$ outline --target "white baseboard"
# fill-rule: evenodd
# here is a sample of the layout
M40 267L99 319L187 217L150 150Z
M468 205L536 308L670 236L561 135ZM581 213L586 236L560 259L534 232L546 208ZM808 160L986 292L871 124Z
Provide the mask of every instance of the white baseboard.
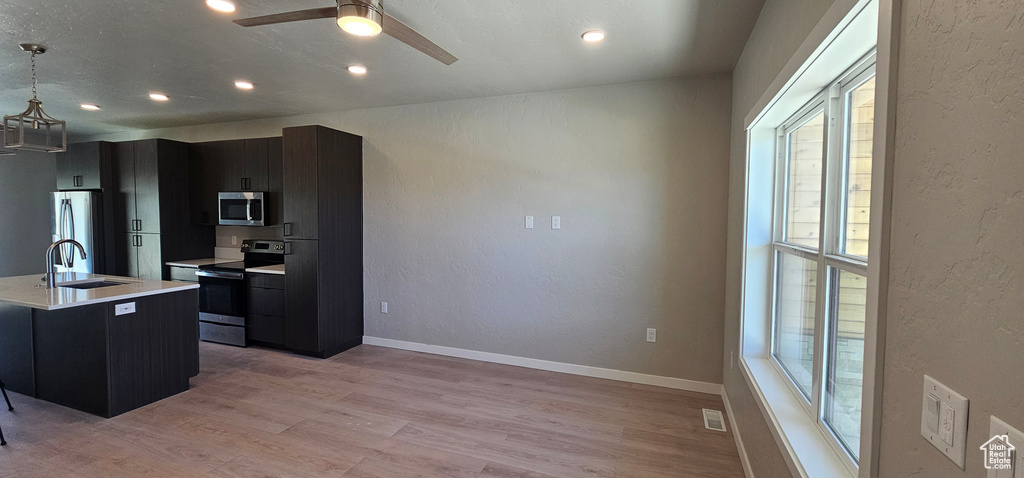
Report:
M724 386L722 386L721 395L727 412L728 418L737 447L738 452L745 476L748 478L754 478L754 474L750 465L749 458L747 454L736 423L735 417Z
M635 383L719 395L723 394L723 386L719 384L646 374L550 361L433 345L367 336L363 336L363 344L441 355L542 370Z

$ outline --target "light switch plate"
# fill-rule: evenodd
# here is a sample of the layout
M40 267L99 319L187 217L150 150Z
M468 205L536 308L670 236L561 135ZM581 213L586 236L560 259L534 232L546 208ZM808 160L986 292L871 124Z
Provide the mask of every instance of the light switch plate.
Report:
M116 304L115 307L115 315L117 316L135 313L136 311L136 302L128 302L130 303Z
M990 416L989 440L982 444L977 452L983 454L983 463L987 470L987 478L1024 478L1024 433L1004 422L995 416ZM1003 456L997 455L1004 450L998 449L1001 444L1013 447L1009 457L1011 467L1007 469L1001 467L1005 462L1001 460ZM997 460L989 460L989 454L995 452ZM1006 443L1002 442L1004 435ZM988 448L992 445L996 448Z
M388 302L383 302L382 300L380 309L382 314L388 314Z
M925 374L923 388L921 418L921 435L963 470L965 466L966 439L968 418L968 399ZM935 416L934 411L934 398L939 399L938 414L938 431L933 430Z
M534 216L525 216L525 228L528 229L533 229L534 227Z

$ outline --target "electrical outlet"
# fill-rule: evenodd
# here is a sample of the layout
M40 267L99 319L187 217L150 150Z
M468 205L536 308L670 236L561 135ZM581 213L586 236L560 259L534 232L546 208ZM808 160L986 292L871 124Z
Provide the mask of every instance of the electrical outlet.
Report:
M237 237L238 236L232 235L231 237L231 241L232 245L237 245L238 242Z
M381 313L386 314L388 314L388 302L381 302L381 306L380 307Z
M649 342L656 342L656 329L654 328L648 328L647 330L646 341Z
M115 305L115 315L117 316L129 314L132 314L136 312L136 302L128 302L130 303L118 304Z
M558 230L562 227L561 226L560 216L552 216L552 229L554 230Z

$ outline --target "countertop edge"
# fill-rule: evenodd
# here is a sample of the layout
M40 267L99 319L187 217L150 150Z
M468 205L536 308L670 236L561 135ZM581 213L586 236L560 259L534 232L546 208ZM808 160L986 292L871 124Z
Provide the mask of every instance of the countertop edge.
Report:
M136 292L113 297L108 297L79 301L67 304L54 305L44 306L37 303L31 303L14 300L2 299L0 302L8 304L42 310L58 310L78 307L88 305L112 302L154 295L185 291L199 288L199 284L193 284L181 283L184 285L147 291Z

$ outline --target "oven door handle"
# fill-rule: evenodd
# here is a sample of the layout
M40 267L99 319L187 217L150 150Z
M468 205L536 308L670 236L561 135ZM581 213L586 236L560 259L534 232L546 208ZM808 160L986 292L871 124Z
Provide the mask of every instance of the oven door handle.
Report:
M244 276L243 277L243 273L222 272L208 271L198 270L194 273L200 277L220 278L225 279L233 279L242 280Z

